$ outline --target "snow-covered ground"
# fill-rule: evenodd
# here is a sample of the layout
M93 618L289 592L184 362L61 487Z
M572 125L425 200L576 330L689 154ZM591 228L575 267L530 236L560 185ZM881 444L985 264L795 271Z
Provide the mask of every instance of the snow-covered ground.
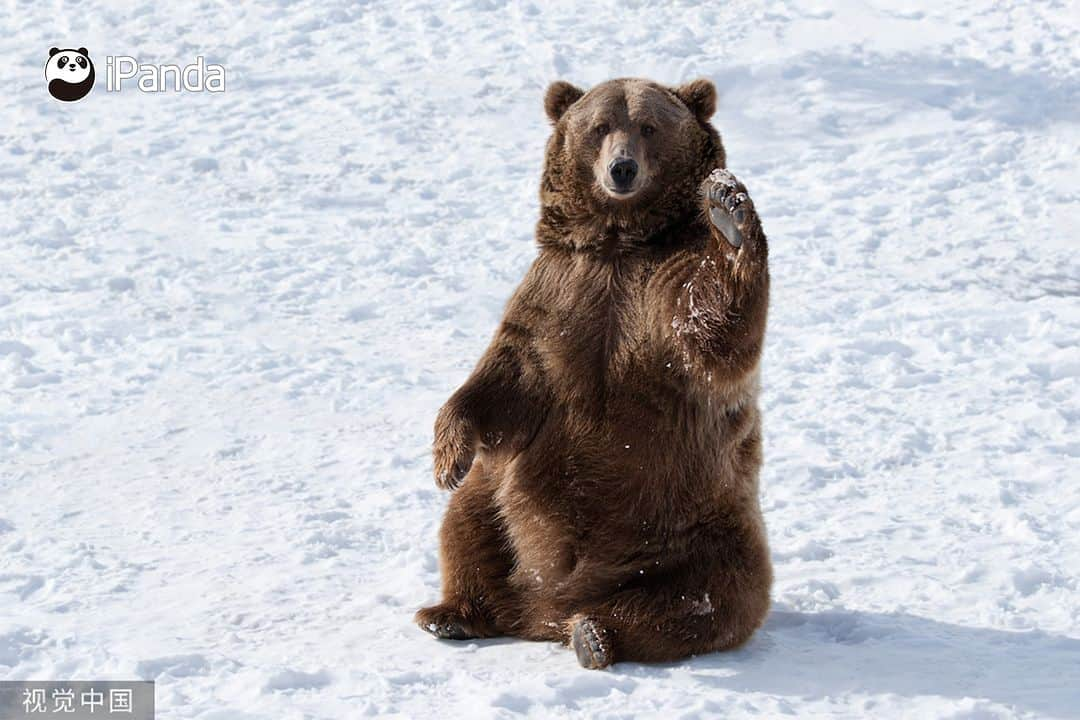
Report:
M383 2L151 3L146 0L12 3L0 8L0 56L6 69L0 103L0 679L156 678L159 718L542 717L1080 717L1080 13L1075 2L913 3L757 3ZM733 171L748 183L770 236L774 290L764 369L766 452L762 497L776 561L775 611L745 649L663 666L622 665L587 673L563 647L506 640L441 644L412 626L412 611L438 596L437 529L447 497L432 485L429 443L434 412L472 368L532 256L538 174L547 130L540 102L545 84L560 77L585 85L624 74L675 82L705 75L724 93L717 117ZM142 63L220 62L228 69L224 94L104 92L105 55L133 55ZM47 96L42 69L51 45L87 47L98 65L98 88L82 102L65 106Z

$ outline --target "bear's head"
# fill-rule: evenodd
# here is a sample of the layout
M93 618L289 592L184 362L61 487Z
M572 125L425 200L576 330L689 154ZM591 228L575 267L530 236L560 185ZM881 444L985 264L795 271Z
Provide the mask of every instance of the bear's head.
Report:
M673 88L642 79L615 79L586 91L561 80L550 85L545 96L545 111L555 127L548 144L541 190L542 209L559 218L559 224L602 221L633 233L647 235L676 220L700 214L699 186L714 168L725 166L725 154L719 135L709 122L717 104L714 84L702 78Z
M95 80L95 70L86 48L70 49L61 49L53 47L49 52L49 59L44 67L49 92L56 99L67 102L76 101L86 96L92 88Z

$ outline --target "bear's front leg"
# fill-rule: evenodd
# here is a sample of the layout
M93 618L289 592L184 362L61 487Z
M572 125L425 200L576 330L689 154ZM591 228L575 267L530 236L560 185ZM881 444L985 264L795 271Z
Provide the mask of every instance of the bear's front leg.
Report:
M760 221L745 186L726 169L717 169L702 183L700 203L705 221L701 230L708 233L703 249L678 252L656 273L650 283L655 300L652 304L653 323L663 342L675 348L686 372L718 389L726 381L738 381L757 365L764 336L768 299L767 243Z
M541 370L530 360L525 341L501 329L492 345L464 385L455 392L438 413L434 429L433 459L435 482L443 490L454 490L462 483L472 466L476 455L483 450L493 456L519 452L530 440L543 414L546 401L546 387Z

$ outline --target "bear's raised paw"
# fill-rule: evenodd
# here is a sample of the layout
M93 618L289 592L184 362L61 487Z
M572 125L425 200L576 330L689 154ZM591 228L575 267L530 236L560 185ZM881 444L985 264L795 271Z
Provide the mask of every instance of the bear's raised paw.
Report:
M746 239L752 235L753 227L757 220L756 213L744 185L729 170L718 168L712 172L703 184L703 194L709 221L733 248L741 248Z

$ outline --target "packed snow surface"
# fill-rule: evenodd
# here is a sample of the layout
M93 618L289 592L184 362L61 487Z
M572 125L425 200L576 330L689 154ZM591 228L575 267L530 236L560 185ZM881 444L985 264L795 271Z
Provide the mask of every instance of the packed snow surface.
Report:
M364 2L169 3L87 0L77 3L8 3L0 12L4 89L0 97L0 679L154 678L161 718L550 717L1080 717L1080 15L1074 2L772 3ZM583 671L566 648L522 641L437 642L411 623L415 608L438 598L437 529L448 497L432 485L429 445L434 412L472 369L530 261L546 122L542 90L555 78L589 85L614 76L645 76L672 83L705 75L723 92L716 118L734 173L748 185L770 238L773 293L761 395L767 441L762 496L775 562L774 610L746 648L660 666L621 664L606 672ZM143 63L222 63L227 71L225 93L105 91L105 56L131 55ZM97 88L83 102L65 105L48 97L43 70L50 46L88 48L97 65Z

